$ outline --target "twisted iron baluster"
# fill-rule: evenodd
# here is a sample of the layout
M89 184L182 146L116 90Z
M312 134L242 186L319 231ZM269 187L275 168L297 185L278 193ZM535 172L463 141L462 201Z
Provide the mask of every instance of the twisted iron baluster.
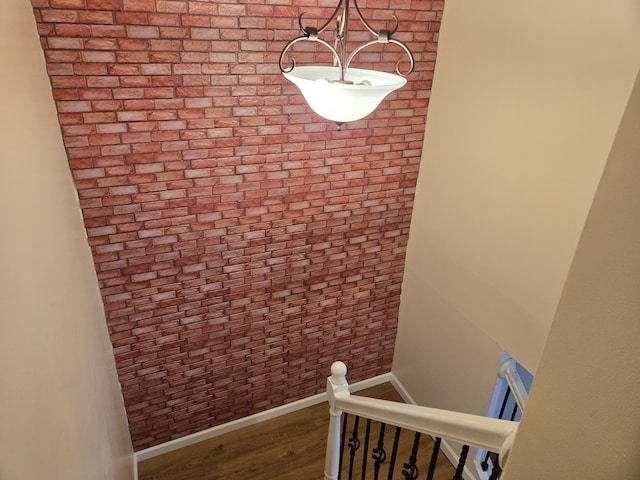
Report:
M490 456L490 452L487 451L485 454L484 458L480 464L483 471L485 472L488 470L489 466L488 459L489 461Z
M401 432L401 427L397 426L396 427L394 441L392 450L392 454L390 460L388 474L388 480L393 480L393 472L395 467L395 463L399 444L399 440Z
M468 453L469 449L469 445L464 445L461 452L456 472L452 480L463 480L463 473L464 467Z
M518 404L516 403L514 403L514 405L510 418L511 421L514 421L515 418L518 410Z
M384 436L386 424L382 423L380 429L379 439L378 440L377 447L373 449L372 457L375 461L374 468L374 480L378 480L378 477L381 464L386 460L386 453L384 449Z
M437 458L439 453L441 441L441 437L436 437L435 440L431 458L428 472L426 480L433 480L433 478L437 462Z
M490 475L489 480L495 480L499 478L502 471L499 465L499 454L490 452L487 451L484 459L481 463L481 467L485 472L489 470L489 459L491 459L491 463L493 467Z
M370 435L371 419L367 419L365 434L365 442L363 451L362 472L362 480L365 480L366 476L367 453L368 452Z
M507 387L499 413L498 418L503 420L504 416L504 412L506 408L511 391L510 387Z
M360 441L358 438L358 432L360 416L356 416L352 435L348 442L348 446L350 450L349 479L352 480L353 471L354 465L354 461L356 453L360 446Z
M413 480L417 479L419 472L418 468L416 464L417 459L417 455L421 434L418 432L415 433L414 441L411 454L408 462L403 465L402 475L408 480Z
M500 466L499 465L499 458L498 454L494 454L493 458L492 456L493 467L489 480L495 480L499 479L502 472L502 470Z

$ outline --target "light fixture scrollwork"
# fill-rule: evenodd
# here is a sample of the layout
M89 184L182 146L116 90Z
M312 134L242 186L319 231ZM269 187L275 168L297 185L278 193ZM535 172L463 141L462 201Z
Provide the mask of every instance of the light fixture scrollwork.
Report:
M408 47L402 42L391 37L398 29L398 18L393 14L394 29L375 31L364 18L357 1L352 0L358 17L364 26L375 38L357 47L351 54L347 54L348 28L350 9L350 0L340 0L331 17L319 28L302 25L303 13L298 18L298 24L303 34L287 43L280 55L279 66L284 76L299 88L311 108L322 117L336 122L339 127L344 123L360 119L370 114L388 94L405 85L407 76L414 70L414 58ZM370 70L350 68L351 63L355 56L367 48L376 44L393 44L399 46L408 55L409 65L405 71L401 70L402 58L396 63L396 74ZM304 41L311 41L321 44L331 52L334 60L334 66L297 66L290 50L295 44ZM335 42L333 45L319 37L335 20L336 26L334 33ZM290 64L285 66L285 58L289 59Z

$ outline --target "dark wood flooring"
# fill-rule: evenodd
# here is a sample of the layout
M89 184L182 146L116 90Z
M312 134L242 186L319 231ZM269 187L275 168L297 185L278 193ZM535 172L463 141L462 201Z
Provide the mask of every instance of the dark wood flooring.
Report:
M329 416L327 403L323 403L201 442L139 463L139 480L322 480L324 476L324 465ZM402 472L403 464L408 462L414 439L414 432L404 431L400 435L398 454L393 479L406 479ZM434 444L429 436L422 435L418 455L419 478L426 478L427 468ZM359 395L397 401L403 401L390 383L382 385L355 393ZM440 453L434 480L450 480L456 472L444 455ZM396 427L388 426L385 433L385 448L388 460L382 465L379 478L388 479L388 467ZM377 444L380 424L372 422L366 478L373 478L374 466L370 452ZM362 459L362 446L355 459L353 477L361 479ZM347 449L343 467L342 479L348 479L349 462ZM361 441L364 445L365 420L362 420L359 428ZM348 428L349 434L354 429L351 417Z

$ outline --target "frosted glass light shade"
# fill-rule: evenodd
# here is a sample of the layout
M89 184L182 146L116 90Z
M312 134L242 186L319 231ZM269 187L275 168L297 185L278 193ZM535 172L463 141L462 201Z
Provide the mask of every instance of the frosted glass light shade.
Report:
M296 85L300 90L311 108L319 115L326 119L340 123L344 123L360 119L368 115L378 106L385 96L406 84L406 79L398 75L382 72L352 68L347 69L344 79L354 84L336 83L331 83L340 79L340 71L338 67L320 66L303 66L294 68L291 72L283 73L285 77Z

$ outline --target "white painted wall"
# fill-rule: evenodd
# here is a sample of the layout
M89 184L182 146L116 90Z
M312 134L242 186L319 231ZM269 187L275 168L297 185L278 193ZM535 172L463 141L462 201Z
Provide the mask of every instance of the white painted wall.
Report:
M410 233L393 372L419 404L485 415L502 350L506 350L535 375L574 252L630 92L640 62L640 4L635 0L623 0L606 4L592 0L560 2L547 5L521 0L475 1L447 0L440 37L437 64Z
M635 479L640 478L640 363L640 236L640 80L639 76L607 164L573 262L548 339L510 460L504 473L503 479L532 480L557 478L576 479Z
M10 480L97 480L133 479L133 452L95 274L63 145L30 2L8 0L2 4L0 20L0 179L1 262L0 287L0 470L0 478Z

